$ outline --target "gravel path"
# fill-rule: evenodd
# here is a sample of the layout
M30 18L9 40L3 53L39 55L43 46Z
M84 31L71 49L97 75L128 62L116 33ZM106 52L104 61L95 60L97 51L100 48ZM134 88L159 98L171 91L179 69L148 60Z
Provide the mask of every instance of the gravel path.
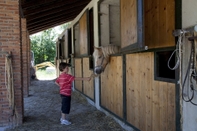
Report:
M6 131L124 131L124 129L110 117L99 111L93 106L88 103L87 102L85 98L81 96L77 91L73 92L72 97L71 111L69 117L72 124L68 126L60 124L60 112L61 100L59 94L59 86L55 85L53 80L47 80L43 81L39 80L35 80L31 82L30 91L30 96L26 98L24 98L24 121L23 125L19 126L14 129L10 129Z

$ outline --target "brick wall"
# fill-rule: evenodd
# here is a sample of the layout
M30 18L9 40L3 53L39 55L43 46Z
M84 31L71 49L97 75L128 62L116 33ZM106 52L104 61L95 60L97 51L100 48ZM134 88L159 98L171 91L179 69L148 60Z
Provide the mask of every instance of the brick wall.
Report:
M22 59L21 54L22 54L21 50L20 27L19 4L19 0L0 0L0 126L4 126L20 124L22 123L23 113L23 104L22 83L22 73L21 64ZM13 117L12 114L12 110L9 105L9 102L7 98L8 93L7 89L5 85L5 54L2 54L3 51L9 52L10 50L12 53L13 73L14 79L15 101L16 106L17 118Z

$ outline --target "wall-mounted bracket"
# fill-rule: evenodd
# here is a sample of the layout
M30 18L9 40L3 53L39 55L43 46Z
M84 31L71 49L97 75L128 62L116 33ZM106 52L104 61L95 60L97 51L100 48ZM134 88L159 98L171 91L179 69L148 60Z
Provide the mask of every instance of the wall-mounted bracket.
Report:
M0 51L0 54L5 54L7 56L5 57L11 58L12 55L10 54L12 54L10 50L9 52L4 51Z

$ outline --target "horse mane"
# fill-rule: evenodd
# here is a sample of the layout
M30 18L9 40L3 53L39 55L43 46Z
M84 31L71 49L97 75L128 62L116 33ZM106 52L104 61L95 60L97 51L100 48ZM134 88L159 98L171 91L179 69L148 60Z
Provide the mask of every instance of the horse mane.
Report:
M109 57L109 55L113 54L118 53L120 48L118 47L120 46L112 45L109 45L105 46L101 46L101 47L104 57Z

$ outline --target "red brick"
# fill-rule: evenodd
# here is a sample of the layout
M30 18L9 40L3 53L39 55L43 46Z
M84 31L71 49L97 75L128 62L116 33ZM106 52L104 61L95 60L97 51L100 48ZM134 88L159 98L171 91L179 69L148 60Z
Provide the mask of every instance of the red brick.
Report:
M18 3L19 5L19 0L1 0L0 3L0 42L0 51L12 51L13 55L12 59L13 61L14 86L15 92L15 98L16 102L17 110L20 114L18 120L19 124L22 123L23 111L23 101L21 87L22 89L22 77L17 77L22 75L22 70L21 66L22 64L21 57L22 49L21 51L20 30L20 25L19 8ZM0 126L5 125L9 125L9 119L12 119L11 114L12 116L11 111L9 106L9 102L7 99L7 94L8 94L7 90L5 86L5 63L5 55L0 55L0 92L1 96L0 101L0 111L1 109L0 116Z

